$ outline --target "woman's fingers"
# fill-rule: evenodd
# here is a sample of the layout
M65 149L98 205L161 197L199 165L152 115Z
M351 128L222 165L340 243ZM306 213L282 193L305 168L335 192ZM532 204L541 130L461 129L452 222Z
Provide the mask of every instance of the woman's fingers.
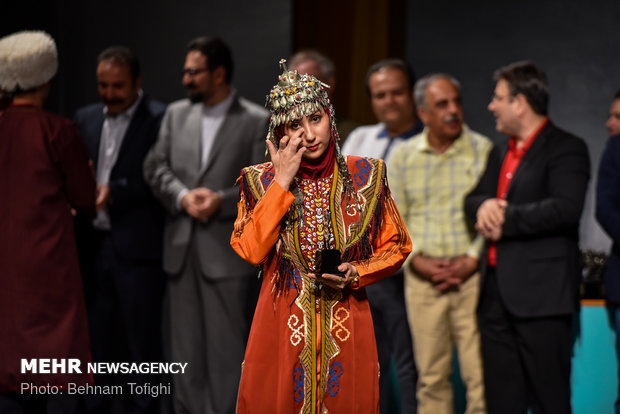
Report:
M306 149L302 144L302 139L303 129L299 128L290 137L286 135L282 137L279 143L277 152L274 145L269 147L271 157L276 171L274 180L285 190L288 191L292 181L299 169L303 155Z
M280 149L283 150L288 150L292 153L296 153L299 149L302 142L301 136L303 133L303 129L300 128L291 135L290 137L286 136L281 140L281 144ZM285 142L284 138L287 138ZM284 146L281 145L284 144Z
M343 289L346 285L346 280L345 276L334 275L330 274L322 274L320 280L326 285L333 288L338 289Z
M269 140L266 140L268 151L270 155L271 160L275 160L274 159L277 153L277 151L274 144Z
M338 289L344 289L347 285L352 280L357 276L357 272L356 267L349 263L342 263L338 266L338 270L345 273L343 275L339 275L331 274L327 273L320 275L319 279L326 285Z
M286 148L290 138L286 135L284 135L280 140L278 146L279 146L278 149L280 151L284 150Z

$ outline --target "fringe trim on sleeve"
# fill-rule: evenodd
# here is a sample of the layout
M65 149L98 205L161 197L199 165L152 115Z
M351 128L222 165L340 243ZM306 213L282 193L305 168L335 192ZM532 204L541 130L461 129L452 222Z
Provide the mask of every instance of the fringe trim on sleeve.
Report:
M370 221L361 238L354 244L350 246L344 251L342 260L345 262L360 261L370 258L374 253L374 246L379 230L383 223L384 206L388 196L390 198L389 188L386 184L386 179L384 176L379 183L382 187L379 193L379 199L373 212Z

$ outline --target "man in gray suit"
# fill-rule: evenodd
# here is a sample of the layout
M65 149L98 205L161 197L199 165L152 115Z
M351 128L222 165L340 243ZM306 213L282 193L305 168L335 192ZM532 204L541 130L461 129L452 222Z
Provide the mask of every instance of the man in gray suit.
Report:
M155 195L169 211L165 229L163 266L169 275L171 360L189 363L185 373L173 376L174 386L173 406L176 413L233 413L245 346L258 291L258 284L255 269L242 260L232 249L229 243L237 211L238 189L232 188L243 167L263 161L268 118L266 110L238 96L230 84L233 72L233 62L229 48L220 38L200 37L189 42L183 74L183 84L189 91L189 98L171 104L164 115L158 140L146 158L144 165L145 176Z

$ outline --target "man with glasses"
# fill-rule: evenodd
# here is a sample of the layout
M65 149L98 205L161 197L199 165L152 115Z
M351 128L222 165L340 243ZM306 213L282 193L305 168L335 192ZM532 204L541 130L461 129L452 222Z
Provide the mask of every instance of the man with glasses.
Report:
M200 37L189 42L183 74L183 84L189 91L189 98L171 104L165 113L158 140L144 162L145 176L155 194L169 212L164 237L163 269L169 274L171 360L189 363L185 374L174 376L174 411L186 413L233 413L245 346L258 291L258 286L255 269L240 258L229 245L237 210L238 189L232 188L243 167L263 162L268 115L264 109L240 97L231 86L233 63L230 49L220 38Z
M510 138L500 146L499 156L491 157L479 184L466 199L466 213L486 240L486 251L482 256L480 301L478 310L487 410L488 414L533 413L571 413L571 393L570 382L573 318L579 307L578 283L581 276L579 248L579 224L590 174L590 166L587 146L583 140L555 126L548 116L549 86L546 74L530 61L514 62L495 71L496 88L488 108L494 115L497 130Z

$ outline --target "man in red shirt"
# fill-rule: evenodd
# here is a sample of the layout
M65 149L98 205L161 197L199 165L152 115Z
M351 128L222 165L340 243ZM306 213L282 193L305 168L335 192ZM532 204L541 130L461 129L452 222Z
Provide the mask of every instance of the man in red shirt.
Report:
M542 70L530 62L517 62L495 71L496 88L489 109L496 117L496 129L511 137L495 157L490 157L487 168L478 186L466 199L467 214L475 223L476 229L487 238L488 249L483 261L479 316L486 397L488 413L526 413L529 407L533 413L570 413L571 318L578 308L578 287L580 276L578 232L590 170L587 147L582 140L554 126L547 116L548 96L547 78Z

